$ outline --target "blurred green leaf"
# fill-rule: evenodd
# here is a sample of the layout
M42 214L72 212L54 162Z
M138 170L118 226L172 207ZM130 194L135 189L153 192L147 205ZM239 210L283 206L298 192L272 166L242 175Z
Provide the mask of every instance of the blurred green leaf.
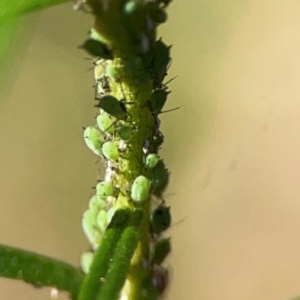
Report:
M35 11L55 5L61 4L63 3L70 2L70 0L16 0L1 0L0 5L0 20L1 20L17 16L26 13Z
M23 47L24 50L27 43L24 38L24 34L28 26L28 17L22 17L25 13L37 11L41 9L60 4L71 1L69 0L0 0L0 71L0 98L3 98L3 93L5 90L3 87L5 82L11 73L15 58ZM20 61L18 58L17 62Z

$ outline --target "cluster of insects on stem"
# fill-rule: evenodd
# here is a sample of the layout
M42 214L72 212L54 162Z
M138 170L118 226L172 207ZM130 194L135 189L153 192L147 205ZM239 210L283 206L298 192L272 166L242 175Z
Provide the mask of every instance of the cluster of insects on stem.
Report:
M143 226L147 229L147 245L142 246L143 257L140 262L145 271L147 284L155 288L159 296L163 292L168 282L168 270L161 265L171 250L170 239L161 236L171 225L171 218L170 209L163 198L163 193L169 181L169 172L163 160L158 156L158 152L165 138L160 130L160 121L159 117L170 93L167 86L163 82L170 64L170 48L161 39L154 41L151 50L146 43L141 43L141 55L135 55L124 57L117 57L99 36L96 30L92 29L89 37L81 47L94 57L95 98L97 102L95 106L99 109L94 126L89 126L84 129L84 139L89 149L103 160L106 169L104 178L96 184L95 193L90 199L88 209L83 213L82 223L83 229L92 247L92 251L85 252L81 259L81 266L84 273L88 273L96 250L99 246L104 233L118 208L126 207L152 210L145 215L147 219ZM164 9L158 9L152 18L157 17L156 23L165 22ZM130 14L134 8L134 1L127 1L124 7L124 12ZM161 0L158 7L166 7L170 1L166 0ZM77 8L85 1L80 1Z

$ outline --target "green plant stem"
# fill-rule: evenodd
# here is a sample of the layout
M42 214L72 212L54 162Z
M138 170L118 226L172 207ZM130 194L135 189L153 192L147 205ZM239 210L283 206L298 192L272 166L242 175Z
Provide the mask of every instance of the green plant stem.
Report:
M110 267L106 276L105 275L105 280L98 293L97 300L117 300L119 296L120 291L124 284L130 265L131 259L138 244L140 227L142 221L143 215L142 210L135 210L129 224L122 234L121 238L118 243L115 250Z
M21 280L31 284L36 287L47 286L54 287L60 290L68 291L74 298L78 295L79 288L83 280L83 276L81 272L73 266L61 261L35 253L12 247L4 245L0 245L0 276L8 278Z
M105 232L102 239L99 247L96 251L93 261L88 274L85 277L84 281L80 290L78 300L94 300L104 280L105 276L107 272L117 244L119 242L122 233L125 229L130 219L131 214L130 209L121 209L116 211L111 222Z
M138 128L136 136L128 142L128 150L126 158L127 167L123 172L125 180L130 184L132 180L141 174L151 179L151 173L145 169L143 162L143 146L146 139L150 140L152 137L152 130L154 126L153 118L147 106L146 100L150 98L152 87L152 79L145 77L145 69L135 70L128 70L123 66L126 64L126 60L121 59L115 59L115 66L118 68L122 85L122 90L116 95L120 98L125 97L126 101L135 103L131 105L127 105L128 114L131 116L130 122ZM140 239L132 261L130 270L135 270L138 272L130 272L130 284L133 289L131 289L128 298L132 300L137 300L136 296L135 289L141 285L141 278L140 274L137 270L141 270L143 260L149 258L149 225L150 203L150 198L138 206L143 210L143 218L140 231ZM128 204L132 203L129 194L126 199ZM117 83L117 87L121 86Z

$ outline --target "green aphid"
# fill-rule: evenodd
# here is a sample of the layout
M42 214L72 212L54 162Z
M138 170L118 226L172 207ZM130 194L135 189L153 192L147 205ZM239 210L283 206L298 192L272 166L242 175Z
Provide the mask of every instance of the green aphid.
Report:
M140 202L144 201L149 198L150 190L151 183L150 183L149 179L142 175L139 175L134 181L131 188L131 199L136 202Z
M118 127L117 133L120 138L121 139L126 142L130 141L132 138L134 134L134 130L129 126L124 125L119 128Z
M93 211L98 211L105 208L107 204L106 203L105 199L101 198L99 195L95 195L91 197L89 201L89 209Z
M106 44L98 40L97 40L90 38L86 40L83 45L79 46L80 49L84 49L86 51L91 55L99 58L106 59L112 59L113 57L111 52L108 48Z
M90 243L91 243L94 249L98 246L102 237L101 231L96 228L96 221L98 212L88 209L90 210L85 211L83 215L82 222L82 224L83 230Z
M102 155L102 143L104 142L104 138L100 132L95 128L91 126L88 126L84 131L84 137L86 144L94 153L98 155Z
M114 66L110 64L106 66L106 74L112 79L116 82L120 82L120 77L119 72L115 66L114 68Z
M98 227L101 231L102 232L104 232L108 224L107 217L107 211L103 210L100 210L97 216L96 222Z
M92 262L94 257L94 253L89 251L88 252L84 252L81 256L80 264L82 271L86 274L88 273Z
M159 40L155 42L154 55L154 60L152 66L152 67L154 74L154 87L157 88L161 88L162 83L165 76L166 76L168 67L171 60L170 55L170 49L171 47L166 45L160 40Z
M104 110L105 112L119 120L122 120L126 119L127 115L127 112L126 107L123 101L119 101L118 99L113 96L109 95L105 95L99 99L96 99L100 101L99 102L96 106Z
M125 70L130 72L143 69L143 63L142 59L138 56L131 56L124 62L124 66Z
M108 114L104 112L105 113L100 114L97 118L97 124L100 129L101 130L108 133L112 133L114 130L114 125L115 121L113 120L112 119Z
M154 153L151 153L147 155L145 160L145 164L146 168L151 169L153 169L157 164L159 160L159 156L158 155Z
M168 168L167 170L164 163L161 159L154 168L153 170L152 189L154 194L160 196L163 191L166 187L168 183L169 179L169 173Z
M104 198L108 196L112 196L114 191L112 182L108 181L101 181L103 182L99 182L96 186L96 195L101 196L99 197Z
M124 6L124 10L123 8L124 13L128 15L132 14L136 11L138 6L136 1L132 0L131 0L127 2L126 2Z
M102 152L104 156L108 159L113 161L117 161L119 157L119 151L117 146L114 142L108 141L109 142L105 142L102 146Z
M167 99L167 97L170 92L169 92L164 89L157 89L152 92L149 100L148 101L149 108L154 115L155 115L159 114L162 110L163 106L164 106Z
M155 243L154 252L151 263L152 265L155 264L159 265L164 261L167 256L171 251L171 247L170 238L165 238L160 240L159 240Z
M159 205L152 213L150 217L150 224L152 233L157 234L159 234L164 231L167 230L171 223L171 220L170 207L167 207L163 205Z

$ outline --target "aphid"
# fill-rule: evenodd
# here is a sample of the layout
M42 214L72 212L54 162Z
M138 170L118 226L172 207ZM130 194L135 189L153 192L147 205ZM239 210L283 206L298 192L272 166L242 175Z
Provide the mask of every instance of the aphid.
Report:
M152 273L153 271L152 278L152 282L153 284L159 292L161 294L163 293L168 283L169 278L168 274L168 270L161 266L157 265L156 264L153 268Z
M105 113L100 114L97 118L97 124L100 129L101 130L105 132L112 133L114 130L114 126L113 126L115 122L111 118L108 114L104 112Z
M170 238L165 238L159 240L155 243L154 252L152 259L152 265L155 264L160 265L165 259L170 252L171 250Z
M123 10L125 14L129 15L135 12L137 8L137 4L136 1L132 0L131 0L127 2L126 2L124 6L124 9Z
M106 207L106 203L104 199L97 195L93 195L89 201L89 210L95 211L99 211L100 209L104 209Z
M91 38L90 38L86 40L83 45L82 45L77 48L83 49L91 55L99 58L106 59L112 59L113 57L111 52L108 48L106 44L98 40Z
M112 196L113 194L113 187L112 182L106 181L101 181L103 182L99 182L96 186L96 195L101 196L99 197L104 198L108 196Z
M164 162L161 159L157 164L153 170L153 174L152 187L153 193L157 195L160 195L167 185L169 180L169 173L165 166Z
M125 126L121 126L117 131L117 133L119 136L123 141L127 142L131 140L134 134L134 130L129 126L123 125Z
M167 13L162 9L156 6L157 7L153 6L148 11L148 13L151 18L152 19L157 23L162 23L166 22L167 18Z
M152 144L155 151L156 152L157 152L159 148L162 144L164 140L164 138L163 134L159 131L158 132L153 138Z
M94 257L94 253L89 251L88 252L84 252L81 256L80 264L82 271L86 274L88 273L92 262Z
M157 234L159 234L164 231L167 230L170 225L171 221L170 207L167 207L161 204L153 211L150 217L150 224L152 233Z
M158 290L154 284L156 284L156 281L154 281L152 276L155 275L151 273L147 270L141 270L139 275L140 281L140 286L141 286L139 294L140 294L138 299L149 300L156 300L160 299L160 296Z
M83 230L90 243L91 243L94 249L98 246L102 237L102 236L101 232L97 229L96 225L97 211L88 210L84 212L82 220L82 224Z
M173 0L171 0L161 0L161 4L162 2L166 8L172 1Z
M113 142L109 141L107 142L105 142L102 146L102 152L105 157L110 160L115 161L119 158L119 153L117 145Z
M107 213L107 223L109 224L111 221L115 213L116 209L116 207L114 206L110 208Z
M117 68L110 64L109 63L106 67L106 72L108 76L116 82L120 82L120 75L118 70L117 69Z
M170 55L170 46L166 46L161 40L161 39L155 42L154 55L154 60L152 66L152 68L154 72L154 88L161 88L162 83L165 76L166 76L168 67L171 60Z
M101 156L102 154L102 143L104 142L104 138L100 132L95 128L91 126L88 126L84 131L84 138L87 146L96 154Z
M149 108L151 112L155 115L159 114L164 106L167 99L167 97L170 92L168 92L164 89L157 89L152 92L152 93L149 100L148 101Z
M96 105L94 106L99 107L105 111L105 112L119 120L123 120L126 119L127 115L127 112L126 107L123 100L120 101L116 98L110 95L106 95L96 100L99 100L99 103Z
M139 175L134 181L131 188L131 199L136 202L141 202L145 200L149 197L150 192L150 188L151 184L149 180L149 179L142 175Z
M97 216L96 222L99 229L103 232L104 232L108 224L107 219L107 211L103 210L100 210Z
M158 155L154 153L149 153L151 154L148 154L145 160L145 164L146 168L151 169L153 169L157 164L159 160L159 159Z

